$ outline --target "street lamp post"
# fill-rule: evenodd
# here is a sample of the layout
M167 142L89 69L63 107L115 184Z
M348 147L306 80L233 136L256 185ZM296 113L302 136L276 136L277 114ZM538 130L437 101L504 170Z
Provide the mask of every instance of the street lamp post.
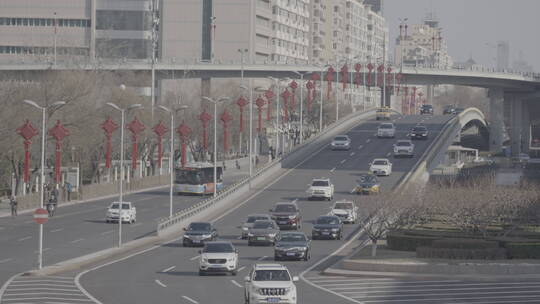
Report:
M118 247L122 247L122 219L121 215L123 199L123 190L124 168L124 139L125 117L125 112L133 109L142 108L142 104L135 104L131 105L124 109L121 108L117 105L113 103L109 102L105 105L107 105L121 112L121 132L120 155L120 164L121 162L120 173L121 175L119 189L119 208L118 217L119 215L118 222L119 226L118 235Z
M209 97L203 96L202 95L202 99L210 102L214 104L214 151L213 155L214 169L214 190L213 197L215 198L217 195L217 105L218 103L230 100L230 98L226 97L222 97L216 100Z
M242 84L240 87L241 88L245 90L249 90L249 146L248 144L249 152L249 187L251 190L251 180L253 169L253 146L253 129L252 125L253 121L253 96L252 79L250 79L249 82L249 88Z
M244 55L250 51L247 48L243 49L238 49L238 51L241 55L241 87L244 86ZM252 96L250 93L250 146L251 144L252 137L251 132L252 126L251 128L252 112L252 105L251 107L252 100ZM242 132L240 132L239 135L239 153L243 152L242 151ZM250 89L252 85L252 80L250 78ZM250 160L250 167L251 165L251 158ZM251 151L250 153L250 158L251 156Z
M280 129L279 125L280 109L280 99L281 91L280 93L281 87L280 82L283 81L288 81L289 79L288 77L279 79L269 76L271 77L266 77L269 79L275 82L277 90L276 107L276 128L275 126L276 132L276 150L275 148L276 153L279 152L280 143L279 139ZM282 155L284 152L284 146L282 149Z
M305 72L303 73L296 71L293 72L300 76L300 85L299 83L300 91L300 144L302 144L303 140L303 90L304 78Z
M48 106L43 107L38 105L37 103L31 100L24 100L22 101L37 108L42 111L42 128L41 149L41 153L40 192L40 208L44 208L44 183L45 175L44 177L45 157L45 147L46 125L46 110L50 108L60 107L67 103L63 101L57 101ZM39 241L38 264L38 269L42 269L43 253L43 224L39 224Z

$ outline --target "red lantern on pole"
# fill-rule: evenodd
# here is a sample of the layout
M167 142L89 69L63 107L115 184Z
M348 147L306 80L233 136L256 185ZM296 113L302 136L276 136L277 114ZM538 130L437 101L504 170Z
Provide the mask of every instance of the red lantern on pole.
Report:
M308 112L311 112L311 109L312 105L315 86L313 82L311 80L306 83L307 93L307 102Z
M25 124L24 124L15 131L24 138L24 147L25 153L24 164L23 180L26 184L29 182L29 168L30 154L30 150L31 138L37 135L38 131L33 127L29 120L26 120Z
M295 92L298 87L298 85L296 81L294 79L290 84L290 86L292 90L291 108L291 110L293 113L296 108L295 96Z
M162 166L162 158L163 154L162 147L162 141L163 135L165 135L168 131L167 127L160 121L159 122L155 127L154 125L153 130L156 135L157 135L158 139L158 165L160 169Z
M187 139L188 135L192 132L191 128L184 123L184 120L181 125L176 129L177 134L180 136L181 142L181 167L185 167L186 162L187 158Z
M55 126L49 130L49 135L53 137L56 141L55 165L55 181L57 184L61 182L61 148L62 140L70 134L69 130L67 130L61 123L58 119Z
M416 93L417 89L416 87L412 87L411 100L411 106L412 114L416 114Z
M399 72L396 76L396 81L397 91L397 95L399 95L400 91L400 85L402 77L402 74L400 73Z
M212 119L212 116L206 112L206 109L204 109L202 113L199 116L199 120L202 122L203 126L203 148L205 152L207 151L208 147L208 134L207 130L208 126L208 122Z
M335 71L332 66L330 66L327 71L326 77L325 79L327 82L328 86L327 95L327 99L330 99L330 95L332 90L332 84L334 77L334 75L333 75Z
M344 64L340 71L340 79L342 83L342 88L344 91L347 87L347 84L349 80L349 75L348 68L347 64Z
M358 88L361 83L361 76L360 72L362 67L362 65L358 63L354 65L355 73L355 77L354 81L357 88Z
M288 100L291 95L292 95L286 88L285 91L282 93L283 103L284 114L283 123L287 123L289 119L288 110Z
M389 87L393 87L392 82L393 84L393 78L392 69L393 68L389 67L387 69L387 73L386 77L387 75L386 86Z
M133 144L132 151L132 168L135 169L137 168L138 150L138 138L140 133L145 130L145 126L135 117L132 122L130 122L127 126L128 130L132 133L132 140Z
M255 104L257 105L258 111L258 126L257 128L258 132L261 132L262 128L262 108L265 104L265 100L263 98L259 97L256 100Z
M422 98L424 94L421 92L419 92L418 95L419 96L418 101L419 104L425 104L425 99L422 99Z
M379 87L383 87L384 85L384 72L385 68L384 65L380 65L377 69L378 75L377 79L377 83Z
M105 138L107 142L106 144L105 153L105 168L109 169L111 166L112 142L111 144L112 136L112 135L117 128L118 130L118 125L114 122L110 116L101 125L101 130L102 128L104 133L105 131Z
M266 116L267 121L270 121L271 117L271 108L272 98L275 96L272 90L268 89L265 93L265 97L267 100L268 105L267 110L267 118Z
M237 100L236 104L239 106L240 114L240 132L243 132L244 130L244 125L243 112L244 108L248 103L248 101L242 96Z
M368 81L368 86L372 86L372 70L374 69L374 65L371 63L370 62L367 66L368 70L368 76L367 83Z
M220 118L220 119L223 123L224 133L224 137L223 141L224 147L224 152L225 154L228 150L228 122L232 120L232 117L226 109L225 109Z

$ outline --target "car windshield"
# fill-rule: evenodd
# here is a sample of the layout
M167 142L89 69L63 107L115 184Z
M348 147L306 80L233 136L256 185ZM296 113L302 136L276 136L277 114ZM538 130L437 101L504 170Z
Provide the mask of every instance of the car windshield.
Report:
M348 139L347 137L343 136L337 136L333 139L336 141L347 141Z
M254 229L270 229L274 228L274 226L272 222L268 221L256 221L253 226Z
M392 129L393 127L393 125L391 124L381 124L379 127L379 128L384 129Z
M387 165L387 161L383 160L377 160L372 163L375 165Z
M414 127L413 130L413 132L422 132L427 130L426 127Z
M290 277L288 271L284 270L256 270L254 276L253 281L290 281Z
M312 186L318 187L322 187L327 186L329 185L328 181L313 181L312 184Z
M358 182L363 183L372 183L377 182L377 178L375 176L371 175L363 175L359 177Z
M203 248L203 252L210 253L229 253L234 252L234 247L229 243L207 243L204 249Z
M191 223L188 228L189 231L210 231L211 229L211 225L208 223Z
M304 242L307 240L305 235L304 234L296 233L290 233L286 234L282 234L280 238L280 241L289 242Z
M397 142L397 144L395 145L400 146L411 146L411 143L406 141L402 141L404 142Z
M422 108L427 109L433 108L432 107L432 105L423 105Z
M352 209L352 203L337 203L334 205L334 209Z
M296 207L294 205L290 204L280 204L282 205L277 205L275 208L275 212L296 212Z
M316 224L336 225L339 224L339 219L338 219L334 217L320 217L316 220ZM346 209L344 208L343 208L341 209Z
M129 209L129 204L122 204L122 210L129 210L130 208ZM117 203L113 204L112 203L111 209L117 209L119 208L119 204Z
M247 219L246 223L253 223L257 220L268 220L268 217L262 216L251 216Z

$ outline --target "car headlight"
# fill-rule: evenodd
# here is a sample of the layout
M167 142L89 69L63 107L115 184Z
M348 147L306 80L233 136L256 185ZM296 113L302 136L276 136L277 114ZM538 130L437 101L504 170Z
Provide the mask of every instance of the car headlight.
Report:
M242 227L242 230L247 231L250 229L247 227Z
M339 228L332 228L332 230L331 228L332 232L338 232L339 230Z
M213 236L210 234L204 234L200 236L203 238L209 238Z
M267 235L270 237L272 237L272 238L276 236L276 233L272 233Z
M282 251L286 249L286 247L281 246L277 246L276 245L275 250Z
M202 258L202 262L205 263L209 262L208 261L208 259L206 258Z
M188 239L192 236L188 235L185 235L182 237L187 238L188 238Z
M318 228L313 228L312 231L318 232L321 230Z
M290 214L289 219L295 219L296 217L296 215L291 215Z
M254 235L252 233L248 233L248 237L253 237Z
M228 258L227 260L228 262L232 262L236 259L232 258Z
M307 249L307 247L294 247L293 249L297 250L298 251L306 251Z

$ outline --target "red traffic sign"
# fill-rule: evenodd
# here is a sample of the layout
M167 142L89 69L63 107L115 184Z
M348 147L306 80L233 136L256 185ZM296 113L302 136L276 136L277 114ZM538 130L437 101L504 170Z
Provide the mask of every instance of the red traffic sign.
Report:
M33 217L34 221L38 224L43 224L47 222L48 220L48 214L47 210L42 208L37 208L39 209L36 209L33 215Z

